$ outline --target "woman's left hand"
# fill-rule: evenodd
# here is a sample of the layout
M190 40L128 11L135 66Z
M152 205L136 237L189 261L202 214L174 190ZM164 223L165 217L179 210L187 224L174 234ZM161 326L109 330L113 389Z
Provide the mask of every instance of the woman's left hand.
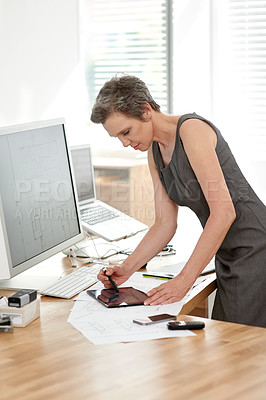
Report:
M150 305L152 306L161 304L162 305L180 301L186 294L190 288L183 278L179 275L167 282L162 284L159 286L151 290L147 293L148 299L143 303L146 305Z

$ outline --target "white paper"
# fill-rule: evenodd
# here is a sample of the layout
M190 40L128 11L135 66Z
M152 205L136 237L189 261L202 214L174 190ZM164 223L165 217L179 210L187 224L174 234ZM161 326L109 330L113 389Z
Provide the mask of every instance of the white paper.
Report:
M194 336L195 334L190 331L172 331L167 328L166 322L145 326L140 325L133 323L133 319L131 315L125 316L118 315L114 316L108 315L104 315L100 314L93 314L81 319L78 323L70 319L70 323L74 326L90 341L95 344L107 344L121 342L125 342L149 340L170 337L175 337Z
M157 262L157 265L155 266L151 264L148 263L146 268L149 274L150 273L155 272L158 274L170 273L176 276L180 273L186 263L187 262L183 261L174 264L165 266L160 266ZM204 273L213 272L215 268L213 263L211 261L205 268L202 272Z
M113 343L146 340L168 337L194 336L195 334L189 331L174 331L168 330L166 322L156 324L147 326L143 326L133 323L133 319L164 313L168 313L172 315L178 315L184 303L185 299L180 302L177 302L166 305L150 306L138 306L114 308L108 308L95 300L85 292L81 292L77 298L69 316L68 321L88 339L95 344ZM127 281L120 287L132 286L142 291L146 292L160 284L157 279L144 278L141 272L137 272ZM102 282L97 282L91 289L99 289L103 288Z

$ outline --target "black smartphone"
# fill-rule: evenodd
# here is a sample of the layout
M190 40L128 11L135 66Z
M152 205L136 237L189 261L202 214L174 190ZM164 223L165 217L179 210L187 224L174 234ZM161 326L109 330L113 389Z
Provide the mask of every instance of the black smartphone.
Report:
M190 329L188 330L202 329L205 327L205 323L201 321L174 321L172 322L168 322L167 327L168 325L168 329L173 330L179 330Z
M176 319L176 316L175 316L168 314L158 314L160 315L156 315L150 316L145 318L135 319L132 321L134 322L141 325L148 325L157 323L164 322Z

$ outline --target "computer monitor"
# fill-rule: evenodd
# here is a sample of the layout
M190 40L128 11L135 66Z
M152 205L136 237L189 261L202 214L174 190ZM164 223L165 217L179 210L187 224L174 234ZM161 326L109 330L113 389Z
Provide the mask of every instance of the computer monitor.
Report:
M71 161L67 143L64 119L36 122L22 125L0 128L0 287L8 287L8 281L2 281L17 275L83 239L83 234L79 214L77 197ZM24 287L27 288L26 281Z

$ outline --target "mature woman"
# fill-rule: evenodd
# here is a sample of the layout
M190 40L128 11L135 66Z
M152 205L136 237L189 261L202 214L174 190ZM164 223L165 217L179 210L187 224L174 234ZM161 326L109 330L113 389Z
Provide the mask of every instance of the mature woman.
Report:
M215 263L218 287L215 300L212 318L221 320L258 326L266 327L266 208L254 192L240 170L228 146L218 129L210 122L194 113L183 115L169 115L161 112L159 106L153 99L145 83L133 76L124 75L112 79L104 84L97 97L91 115L91 120L96 123L101 123L110 136L119 139L125 148L130 146L136 150L148 152L148 161L154 187L155 207L155 222L133 253L119 266L108 268L107 274L119 285L126 281L137 269L156 255L170 240L176 232L178 205L187 206L196 213L204 229L191 255L180 274L172 280L162 284L148 293L147 305L165 304L181 300L191 287L201 272L215 255ZM107 288L111 286L107 276L100 272L98 276Z

